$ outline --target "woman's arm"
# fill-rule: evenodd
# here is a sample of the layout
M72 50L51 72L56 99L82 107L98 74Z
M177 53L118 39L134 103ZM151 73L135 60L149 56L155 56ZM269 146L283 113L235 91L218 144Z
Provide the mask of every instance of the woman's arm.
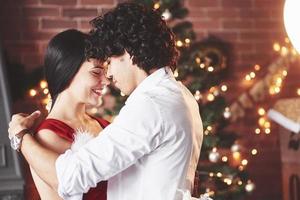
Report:
M53 132L49 130L45 129L40 131L36 134L36 138L39 143L43 146L47 148L60 154L64 153L66 150L70 148L71 144L71 143L58 136ZM30 167L31 173L35 184L42 200L45 199L61 200L56 191L54 190L37 175L32 167Z

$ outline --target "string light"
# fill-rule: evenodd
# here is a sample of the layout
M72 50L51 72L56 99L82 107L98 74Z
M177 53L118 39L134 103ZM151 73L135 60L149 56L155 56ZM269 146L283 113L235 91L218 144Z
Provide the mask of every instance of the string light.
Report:
M243 182L239 180L238 183L238 185L242 185L243 183Z
M49 89L47 88L46 87L43 91L44 94L48 94L49 93Z
M205 68L205 64L203 63L201 63L200 66L201 69L204 69Z
M257 149L252 149L251 152L252 155L257 155L258 152Z
M288 53L288 49L285 47L281 47L281 52L280 52L282 56L286 56Z
M126 95L122 92L120 92L120 95L124 97Z
M250 74L249 74L252 79L255 78L256 74L254 72L250 72Z
M253 191L255 187L254 183L252 183L249 179L245 187L245 190L248 192L252 192Z
M268 128L266 128L265 131L266 134L270 134L271 132L272 131Z
M160 8L160 4L159 3L155 3L154 6L154 8L155 10Z
M283 76L287 76L288 72L287 74L287 70L283 70L282 73Z
M190 39L188 38L186 38L185 41L185 43L189 44L190 43Z
M256 64L254 67L255 70L258 71L259 71L261 67L259 66L261 65Z
M297 95L300 96L300 88L298 88L297 91Z
M257 135L261 133L261 131L258 127L257 129L256 127L255 132Z
M212 131L212 127L210 126L208 126L207 129L208 131Z
M198 56L195 60L197 64L200 64L201 62L201 60Z
M240 160L241 155L240 152L234 152L233 154L233 158L236 160Z
M279 44L280 43L274 43L273 46L274 51L279 52L281 48Z
M222 85L221 88L222 91L225 92L226 92L228 88L227 87L226 85Z
M37 92L35 89L30 89L29 94L32 98L33 97L36 96Z
M264 108L259 108L258 110L258 114L261 116L265 115L265 113L266 113Z
M194 95L194 96L197 101L201 99L202 97L202 96L199 90L197 90Z
M214 95L210 93L210 94L207 95L207 99L208 101L212 101L216 98L215 97Z
M209 66L208 69L209 72L213 72L214 70L215 69L211 66Z
M261 127L263 127L266 121L267 120L263 117L260 117L258 122Z
M40 81L40 87L43 89L45 89L48 85L46 81L45 80L41 80L43 81Z
M222 173L220 172L218 172L217 175L217 177L220 177L218 178L222 177Z
M245 77L246 82L247 81L250 81L251 80L251 76L247 74Z
M248 160L244 159L243 159L241 163L244 167L245 166L248 164Z
M223 115L225 119L226 117L226 119L230 118L231 114L230 109L229 107L226 107L224 112Z
M183 46L183 42L179 40L176 42L176 44L178 47L182 47Z
M227 162L228 161L228 157L227 156L223 156L222 159L223 162Z

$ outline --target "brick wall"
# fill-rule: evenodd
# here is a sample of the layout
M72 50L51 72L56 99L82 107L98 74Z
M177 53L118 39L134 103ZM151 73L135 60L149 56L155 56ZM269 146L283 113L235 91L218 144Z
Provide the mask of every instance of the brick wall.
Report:
M241 91L246 90L236 81L242 79L242 75L251 70L254 64L261 64L262 67L271 62L274 55L272 48L273 41L283 41L285 36L282 17L282 11L284 0L184 0L190 11L188 19L193 22L199 41L211 34L215 35L228 42L232 45L233 66L231 66L231 74L228 81L230 90L230 100L239 95ZM95 16L116 5L117 0L26 0L22 1L14 0L0 0L0 32L6 53L7 53L9 60L24 64L28 70L30 70L41 65L45 48L48 41L53 35L67 28L76 28L84 31L88 31L90 27L88 21ZM249 148L255 146L259 148L259 152L258 156L250 160L249 168L252 176L256 184L256 189L253 195L247 199L251 200L281 200L281 183L278 145L278 136L276 131L269 136L264 136L254 137L253 131L257 123L255 117L252 116L255 111L248 111L246 119L235 124L234 127L238 131L247 139L245 145ZM294 78L289 80L289 85L297 85L295 73ZM285 94L290 93L287 90Z

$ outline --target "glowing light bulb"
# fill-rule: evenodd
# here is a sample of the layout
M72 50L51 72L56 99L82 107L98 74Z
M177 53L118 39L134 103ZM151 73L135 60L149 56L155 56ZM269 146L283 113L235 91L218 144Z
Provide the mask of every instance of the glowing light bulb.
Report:
M29 92L29 94L32 98L33 97L37 95L37 91L33 89L32 88Z
M266 112L265 112L264 108L259 108L258 110L258 114L261 116L265 115Z
M274 51L278 52L279 50L280 52L280 48L281 48L279 44L280 43L274 43L273 46Z
M43 89L47 87L48 85L46 81L44 80L43 79L40 83L40 87Z
M251 154L253 155L257 155L258 152L257 149L252 149Z

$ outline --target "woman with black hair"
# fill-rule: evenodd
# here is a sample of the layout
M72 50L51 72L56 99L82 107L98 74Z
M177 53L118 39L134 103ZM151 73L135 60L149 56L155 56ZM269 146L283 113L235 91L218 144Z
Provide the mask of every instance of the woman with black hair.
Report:
M45 58L45 75L52 101L51 109L46 119L40 125L35 136L38 141L44 146L58 153L63 153L68 149L75 148L74 140L86 140L98 135L104 127L108 125L108 122L102 119L94 118L86 113L86 105L97 105L103 90L109 82L106 78L102 63L94 58L89 58L84 54L88 44L89 35L73 29L61 32L52 38L47 48ZM61 199L56 192L37 176L33 169L31 168L32 175L36 186L42 199ZM107 186L106 182L102 182L83 196L83 199L92 200L105 200Z

